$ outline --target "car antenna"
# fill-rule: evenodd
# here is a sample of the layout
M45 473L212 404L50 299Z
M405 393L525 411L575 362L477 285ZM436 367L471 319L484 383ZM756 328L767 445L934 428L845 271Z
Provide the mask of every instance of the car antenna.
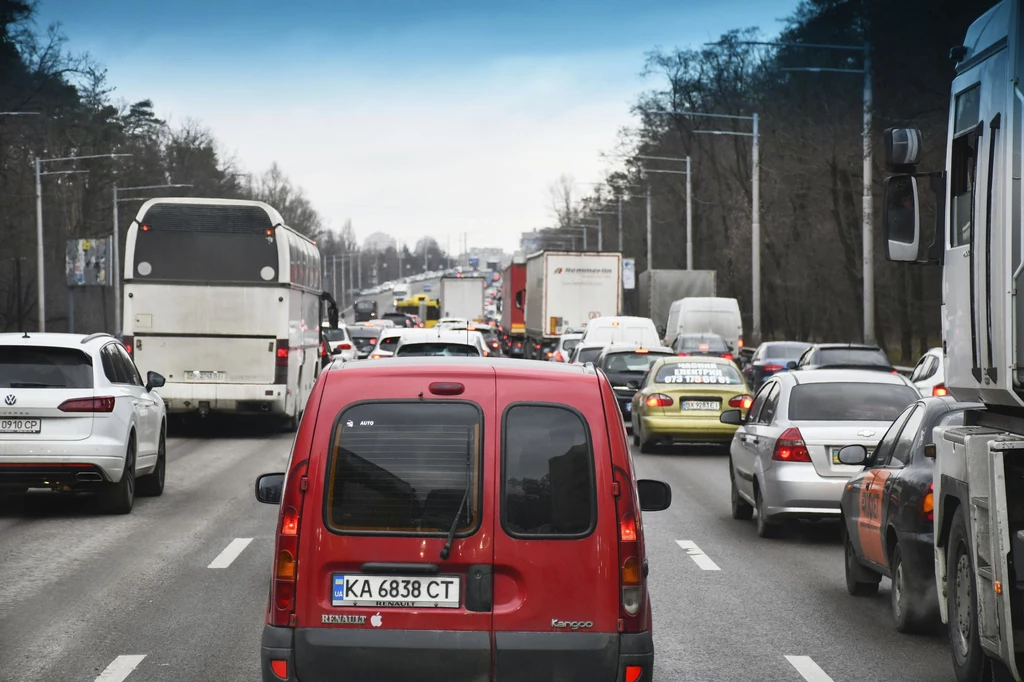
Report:
M21 338L30 338L27 331L25 331L24 330L23 335Z

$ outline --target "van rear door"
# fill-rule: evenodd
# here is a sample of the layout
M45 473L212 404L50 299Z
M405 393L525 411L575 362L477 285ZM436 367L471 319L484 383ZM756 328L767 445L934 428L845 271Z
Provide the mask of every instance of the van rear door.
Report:
M339 679L405 681L437 678L453 682L490 681L492 656L491 578L493 559L493 501L484 491L494 487L497 422L494 412L494 373L490 367L446 367L443 376L433 369L394 364L374 371L331 371L316 422L308 485L301 517L296 603L295 664L297 678L307 682L325 682ZM453 522L457 529L448 554L443 552ZM437 395L452 392L452 383L464 387L460 395ZM356 393L363 401L349 402Z
M618 615L617 533L605 418L596 377L528 377L519 372L498 369L497 407L501 414L501 466L493 488L499 511L495 528L494 579L495 679L505 682L556 680L563 682L613 682L619 654ZM533 402L538 395L545 395L550 402Z

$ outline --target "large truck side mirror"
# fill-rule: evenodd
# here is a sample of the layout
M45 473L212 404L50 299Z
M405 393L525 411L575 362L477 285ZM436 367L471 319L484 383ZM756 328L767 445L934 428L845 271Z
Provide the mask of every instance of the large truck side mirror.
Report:
M921 242L920 209L917 178L911 175L896 175L886 179L884 185L883 216L887 258L892 261L901 262L921 262L919 257Z

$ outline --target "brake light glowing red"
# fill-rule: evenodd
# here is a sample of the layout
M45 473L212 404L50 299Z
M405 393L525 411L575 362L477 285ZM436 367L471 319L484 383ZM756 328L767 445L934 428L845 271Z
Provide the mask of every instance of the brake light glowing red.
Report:
M301 508L304 494L305 480L305 471L308 466L308 458L294 464L292 469L286 477L281 504L281 511L275 547L273 575L268 623L275 626L294 626L294 617L299 537L301 526ZM300 424L300 432L296 438L310 437Z
M293 536L297 535L298 529L299 515L295 508L291 507L285 509L282 515L281 526L281 534L286 535Z
M939 384L934 387L933 386L932 395L936 397L940 397L950 395L948 390L943 384Z
M134 340L133 336L125 335L122 342L126 350L131 357L134 358L134 353L133 355L134 347Z
M749 409L753 401L753 397L749 395L739 395L730 399L728 403L730 407L744 409Z
M762 369L765 374L780 372L785 368L781 365L777 364L765 364Z
M147 225L142 225L141 227L142 231L144 231L148 232L150 229L151 228Z
M637 533L635 520L632 514L623 514L620 520L620 540L624 542L635 542L637 539Z
M732 361L734 359L732 354L730 353L723 353L725 354L721 354L721 357L728 360Z
M641 678L643 674L643 667L636 665L626 665L625 682L638 682Z
M677 353L677 356L682 357L688 357L689 355L689 354L684 352L681 352Z
M638 349L634 352L637 354L649 354L649 350L641 348L642 349Z
M63 402L57 407L61 412L79 413L109 413L113 412L115 405L115 397L92 397L88 398L69 399Z
M811 462L808 450L803 439L801 432L798 428L792 427L782 433L776 442L772 457L772 460L790 462Z
M275 353L276 366L281 367L287 367L290 348L289 350L288 340L284 339L278 339L277 341Z
M618 466L613 466L613 479L615 486L615 504L619 527L618 555L619 563L620 602L618 632L637 632L647 629L646 611L643 607L644 601L645 577L643 568L644 560L644 551L643 540L637 522L637 509L635 489L630 476Z
M287 660L274 659L270 661L270 666L273 673L282 680L286 680L288 676ZM633 678L635 679L628 682L635 682L635 680L640 678ZM628 672L627 674L627 681L628 679Z
M674 402L672 397L664 394L656 393L647 397L645 404L649 407L664 407L671 406Z

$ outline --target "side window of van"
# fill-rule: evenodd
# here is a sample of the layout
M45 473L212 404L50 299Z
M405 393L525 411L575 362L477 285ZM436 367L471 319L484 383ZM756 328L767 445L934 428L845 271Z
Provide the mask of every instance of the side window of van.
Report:
M468 488L470 492L457 524L457 534L468 534L478 527L480 516L482 418L479 408L472 404L446 401L406 403L361 403L348 408L340 415L332 435L324 497L324 517L328 530L343 534L414 534L445 535L453 522Z
M595 526L597 513L593 454L587 430L581 417L575 411L561 406L533 404L519 404L507 408L503 422L501 521L506 533L513 537L529 537L542 536L579 538L590 534Z

